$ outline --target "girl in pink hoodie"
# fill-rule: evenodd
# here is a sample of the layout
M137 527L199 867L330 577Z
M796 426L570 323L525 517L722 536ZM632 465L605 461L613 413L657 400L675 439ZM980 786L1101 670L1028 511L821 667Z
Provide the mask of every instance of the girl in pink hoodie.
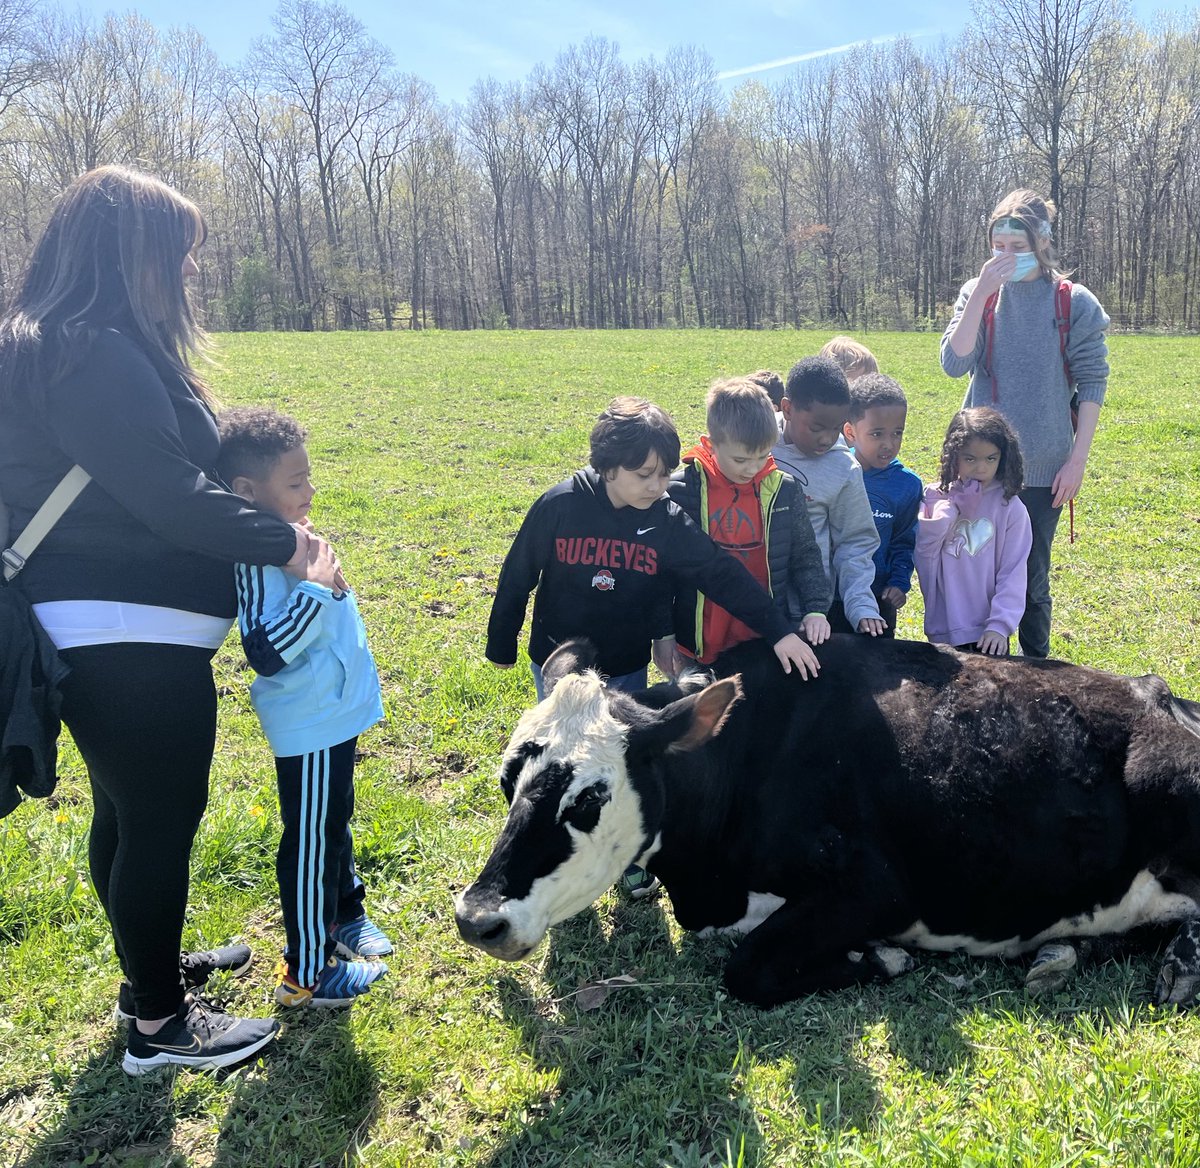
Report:
M941 455L940 482L927 486L919 513L915 560L925 608L924 632L930 641L993 655L1008 655L1010 638L1018 626L1025 605L1027 560L1032 542L1030 516L1018 496L1023 480L1023 466L1017 434L1003 415L987 406L960 410L949 423Z

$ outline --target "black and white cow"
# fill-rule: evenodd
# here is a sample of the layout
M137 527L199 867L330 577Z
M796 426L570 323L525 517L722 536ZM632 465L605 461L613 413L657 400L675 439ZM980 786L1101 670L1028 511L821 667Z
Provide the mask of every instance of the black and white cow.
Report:
M536 947L551 926L587 907L635 860L662 880L682 928L746 933L728 961L724 979L735 997L764 1006L879 976L881 970L855 953L882 939L911 948L1016 957L1052 940L1122 933L1141 925L1182 922L1157 982L1159 1001L1190 1002L1200 989L1200 706L1174 697L1158 677L1126 678L1060 662L997 659L908 642L846 636L820 646L821 676L808 683L782 675L770 650L755 642L728 653L717 666L721 677L693 693L663 685L636 699L604 688L584 644L565 645L545 665L549 696L521 718L503 758L500 779L512 807L483 873L458 898L455 915L462 938L500 959L519 960Z

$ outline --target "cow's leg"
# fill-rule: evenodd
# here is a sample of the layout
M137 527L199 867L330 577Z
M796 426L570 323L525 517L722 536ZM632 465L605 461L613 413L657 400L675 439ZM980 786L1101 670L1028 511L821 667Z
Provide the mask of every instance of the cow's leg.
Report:
M1159 1004L1183 1005L1192 1003L1200 990L1200 920L1190 920L1184 922L1167 948L1155 986L1155 1001Z
M1024 988L1032 997L1061 989L1073 974L1078 960L1076 948L1068 942L1050 942L1040 947L1026 975Z
M889 980L916 969L916 958L905 949L873 941L866 950L865 958L875 964L884 978Z
M723 980L734 997L766 1009L815 991L838 989L857 984L882 980L887 977L886 963L862 958L866 946L863 937L900 931L894 922L879 922L880 928L873 927L872 912L878 913L878 906L856 901L817 905L807 901L786 903L742 940L727 961ZM849 932L848 923L854 923L854 933Z

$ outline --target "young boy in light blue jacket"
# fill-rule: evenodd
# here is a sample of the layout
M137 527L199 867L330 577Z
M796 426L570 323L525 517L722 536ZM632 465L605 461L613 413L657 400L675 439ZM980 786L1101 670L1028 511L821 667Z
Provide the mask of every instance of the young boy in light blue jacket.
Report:
M274 996L284 1006L348 1006L387 970L378 958L393 952L389 939L364 913L365 889L355 870L349 822L354 808L353 776L357 736L384 717L378 678L357 604L329 547L313 541L308 579L300 580L279 567L236 565L239 627L247 659L257 674L250 696L275 758L283 830L276 862L287 942L282 977ZM231 490L256 506L292 523L305 524L314 494L304 431L295 420L264 407L228 409L219 418L222 445L217 469Z

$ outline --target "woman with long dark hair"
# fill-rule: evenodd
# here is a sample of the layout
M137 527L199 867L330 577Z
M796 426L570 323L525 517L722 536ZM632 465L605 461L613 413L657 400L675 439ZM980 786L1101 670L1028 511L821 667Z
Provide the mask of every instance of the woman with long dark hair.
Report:
M1020 495L1032 521L1033 543L1029 558L1026 603L1019 630L1020 649L1026 656L1045 657L1049 654L1052 605L1049 574L1052 544L1063 507L1079 494L1109 375L1105 332L1110 320L1094 295L1085 286L1070 283L1058 268L1052 226L1056 211L1054 203L1024 188L1006 195L992 212L987 229L991 254L978 275L963 286L941 345L941 367L951 376L971 375L963 407L991 406L1003 414L1019 433L1025 464L1025 486Z
M63 193L33 254L22 284L0 322L0 489L17 536L73 463L92 479L15 578L71 670L63 688L63 715L87 766L94 802L89 848L90 874L109 921L125 978L121 1000L131 1015L124 1069L133 1075L167 1063L209 1068L236 1062L266 1045L278 1027L272 1019L234 1019L185 993L180 954L192 844L206 804L217 718L211 661L235 614L233 562L284 565L303 575L310 554L310 535L222 490L211 475L219 444L211 394L190 363L205 344L185 288L207 228L196 206L159 180L130 169L105 166L82 175Z

